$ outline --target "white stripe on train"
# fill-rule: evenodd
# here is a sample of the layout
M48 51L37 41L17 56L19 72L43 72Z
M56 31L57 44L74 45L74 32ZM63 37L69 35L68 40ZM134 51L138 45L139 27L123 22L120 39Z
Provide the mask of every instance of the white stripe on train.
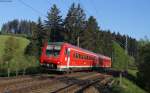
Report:
M94 67L104 67L102 66L68 66L70 67L64 66L58 66L58 68L70 68L68 67L75 68L81 68ZM106 67L110 67L108 66L103 66Z

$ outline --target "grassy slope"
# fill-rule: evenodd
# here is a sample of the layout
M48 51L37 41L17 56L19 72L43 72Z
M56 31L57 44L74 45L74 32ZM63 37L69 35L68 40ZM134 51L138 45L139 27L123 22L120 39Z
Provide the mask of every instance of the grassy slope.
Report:
M120 86L118 85L113 88L113 93L148 93L142 89L131 81L125 78L123 78L122 81L122 86ZM115 78L118 80L119 80L119 78Z
M18 41L20 44L20 48L17 50L20 51L20 54L23 54L25 48L29 43L30 41L22 37L15 37ZM0 35L0 56L2 56L3 55L4 45L5 42L8 38L9 37L11 36L4 35Z
M37 60L33 57L30 57L30 61L25 58L24 55L24 50L29 43L30 41L27 39L26 38L13 36L15 38L16 38L20 45L21 46L17 49L18 53L17 55L14 55L14 57L10 63L10 67L11 71L15 71L17 67L18 70L22 70L24 68L22 67L30 68L28 67L33 67L37 66L37 63L35 61ZM0 35L0 59L1 57L2 56L4 52L4 48L5 42L8 38L9 37L11 36L8 35ZM5 70L7 66L8 65L2 65L0 64ZM0 60L1 63L3 61L1 60ZM4 73L2 72L0 72L0 73Z

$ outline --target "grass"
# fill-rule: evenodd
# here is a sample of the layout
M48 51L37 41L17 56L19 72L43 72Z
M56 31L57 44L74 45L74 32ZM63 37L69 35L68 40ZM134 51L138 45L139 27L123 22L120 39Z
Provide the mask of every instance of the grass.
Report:
M137 74L138 70L136 69L128 69L128 73L136 78L137 76Z
M13 37L17 39L20 45L20 48L17 50L20 51L20 54L23 54L25 48L29 43L30 41L25 38L21 37ZM4 45L5 41L9 38L7 37L11 37L8 35L0 35L0 55L1 57L4 52L3 49L4 51Z
M137 74L135 74L139 71L136 69L128 69L128 76L127 77L123 77L122 80L122 85L119 85L119 82L118 84L114 84L112 88L113 93L147 93L147 92L137 85L139 84L135 83L137 82L136 77L137 79ZM120 81L118 80L121 78L118 77L114 78L116 81Z
M122 85L121 86L119 85L114 85L112 89L113 93L148 93L146 91L142 89L131 81L125 78L123 78L122 81ZM114 78L117 80L119 80L119 78Z
M5 70L1 71L0 72L0 77L2 73L3 74L6 74L7 65L5 64L1 64L3 63L2 59L2 55L4 54L5 41L11 36L15 38L19 43L20 47L16 50L18 51L16 55L15 54L13 58L10 62L10 66L11 72L15 72L16 68L17 69L20 71L24 69L22 68L28 68L26 69L32 70L33 67L34 69L35 71L35 69L38 65L37 59L34 57L29 57L28 59L24 56L24 52L26 47L30 42L29 40L23 37L8 35L0 35L0 67Z

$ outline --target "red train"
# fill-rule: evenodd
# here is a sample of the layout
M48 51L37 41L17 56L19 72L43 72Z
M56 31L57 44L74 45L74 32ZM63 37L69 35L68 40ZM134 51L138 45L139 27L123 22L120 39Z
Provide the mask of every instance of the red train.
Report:
M90 69L90 70L94 69L105 68L110 68L111 66L111 58L98 54L94 53L89 51L72 45L67 43L59 42L53 42L45 44L42 48L42 53L40 59L40 65L47 68L51 70L59 71L63 71L80 70L85 70Z

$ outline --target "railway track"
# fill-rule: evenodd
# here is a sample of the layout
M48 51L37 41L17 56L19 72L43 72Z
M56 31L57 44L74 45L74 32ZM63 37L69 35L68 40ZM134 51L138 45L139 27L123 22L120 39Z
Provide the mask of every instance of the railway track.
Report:
M41 75L37 75L35 76L22 76L10 78L1 78L0 81L0 93L1 93L6 90L10 88L18 87L19 86L20 88L20 84L21 85L32 82L42 79L47 78L45 76Z
M50 93L61 88L63 88L63 87L71 84L77 82L78 79L82 79L90 77L88 76L91 75L95 75L96 73L91 72L89 73L83 73L79 75L75 76L70 75L72 76L66 76L60 77L56 79L58 82L59 83L53 83L45 88L43 88L31 91L30 93Z
M43 92L42 91L47 89L48 92L49 88L47 87L49 87L53 88L54 89L53 87L55 87L57 88L58 84L61 86L65 86L69 83L66 82L73 81L74 79L74 82L76 77L76 79L79 78L88 77L90 73L90 75L95 74L96 73L90 72L88 73L79 73L69 74L61 75L45 76L47 75L43 76L39 76L27 77L20 78L22 77L17 78L13 78L11 81L11 79L7 81L4 80L4 82L1 78L0 82L1 81L4 83L0 83L0 93L29 93L27 92L34 93L45 93ZM52 84L54 86L52 87L51 87Z
M85 90L91 86L100 82L102 82L107 81L105 80L111 77L109 76L105 76L98 74L100 75L96 74L98 75L88 77L84 77L79 80L80 79L77 79L72 83L66 86L61 88L54 91L49 91L52 93L83 93L84 91Z
M93 88L94 93L111 93L108 89L110 83L112 83L112 81L113 81L111 77L106 77L102 79L99 79L95 80L88 84L84 86L77 91L75 92L78 93L92 93L90 92Z

